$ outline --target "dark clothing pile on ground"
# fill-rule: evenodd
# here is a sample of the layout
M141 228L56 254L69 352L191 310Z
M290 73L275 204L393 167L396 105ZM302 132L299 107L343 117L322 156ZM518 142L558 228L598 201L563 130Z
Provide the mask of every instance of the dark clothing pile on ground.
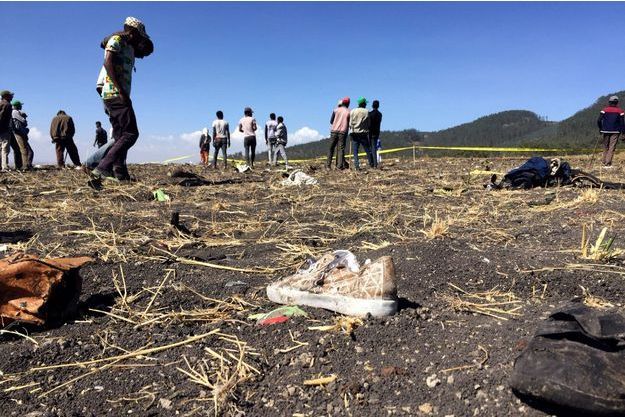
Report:
M529 189L537 187L546 187L571 185L597 187L602 187L606 189L619 189L624 188L623 184L602 181L596 177L583 171L571 168L568 162L564 162L557 158L549 160L541 157L532 157L522 165L509 171L499 183L497 181L497 175L493 175L489 183L484 186L488 189Z
M588 415L597 416L625 416L625 380L622 375L622 371L625 366L625 317L616 312L590 308L580 302L569 305L552 314L549 319L539 324L536 333L516 360L510 383L514 393L529 404L552 414L574 416Z

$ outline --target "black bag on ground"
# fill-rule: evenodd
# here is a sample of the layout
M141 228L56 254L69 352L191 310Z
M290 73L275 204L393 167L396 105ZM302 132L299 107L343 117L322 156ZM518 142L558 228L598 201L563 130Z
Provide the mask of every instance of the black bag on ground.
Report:
M547 412L565 416L625 416L625 317L616 313L592 309L580 303L571 305L551 315L547 321L540 324L536 333L520 356L516 359L510 385L516 395L533 406Z

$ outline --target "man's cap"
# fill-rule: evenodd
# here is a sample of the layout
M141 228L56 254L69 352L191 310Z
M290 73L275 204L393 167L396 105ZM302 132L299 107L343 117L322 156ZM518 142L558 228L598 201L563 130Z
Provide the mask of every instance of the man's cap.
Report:
M146 32L144 23L140 20L136 18L128 16L125 20L124 25L126 25L135 28L139 33L142 36L149 39L149 37Z
M20 101L18 100L14 100L11 102L12 106L19 107L20 107L24 104Z
M359 97L357 101L359 105L365 103L363 104L367 104L367 102L366 98L365 98L361 96L362 97Z
M618 96L614 95L609 98L609 102L618 102L619 100Z
M14 93L8 90L3 90L1 91L0 92L0 97L9 96L14 96Z
M244 113L249 112L253 113L253 111L251 107L245 107L244 109Z
M348 97L344 97L342 100L342 104L349 104L350 102L350 98Z

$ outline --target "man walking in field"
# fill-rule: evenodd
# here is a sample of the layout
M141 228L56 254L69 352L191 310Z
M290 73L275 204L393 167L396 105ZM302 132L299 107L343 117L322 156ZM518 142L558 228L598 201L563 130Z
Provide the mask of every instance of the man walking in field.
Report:
M276 130L278 123L276 121L276 117L275 113L270 113L270 119L266 122L265 127L265 136L266 144L268 148L268 156L270 165L274 165L274 160L273 160L276 144Z
M66 150L72 162L77 168L81 166L80 159L77 148L74 142L73 137L75 133L75 128L73 120L71 116L67 115L65 111L59 110L56 115L52 120L50 128L50 136L55 147L58 168L65 168L65 161L64 154Z
M224 169L227 169L227 150L230 146L230 138L229 123L224 120L224 116L222 111L217 111L216 113L217 119L212 122L214 154L212 166L215 170L217 167L217 160L220 149L221 149L223 156L222 156L224 163Z
M603 136L603 156L602 160L604 168L612 168L612 161L616 146L621 133L625 132L625 122L624 118L625 114L623 110L618 105L619 99L616 95L609 98L608 106L601 110L597 123L600 132Z
M373 167L371 148L369 144L369 128L370 126L369 113L366 108L367 100L363 97L358 98L358 108L351 111L349 121L351 132L351 136L353 148L354 166L356 170L360 169L359 157L358 156L359 146L362 145L365 150L369 163L370 167Z
M125 19L123 31L115 33L107 39L104 47L105 51L104 62L100 75L105 74L100 94L115 134L115 141L105 156L91 174L95 180L109 179L130 180L126 162L128 150L133 146L139 137L139 133L135 114L130 96L133 71L136 57L143 57L152 53L153 46L146 32L144 23L132 16Z
M345 145L349 126L350 114L349 109L350 99L349 97L345 97L337 108L332 113L330 121L331 126L330 143L330 148L328 154L326 165L327 170L331 168L333 155L338 144L338 155L336 161L336 169L346 169L345 158Z
M9 171L8 158L10 148L11 136L12 136L11 127L12 109L11 101L13 98L13 93L7 90L0 91L0 169L3 171Z
M369 144L371 151L372 158L369 162L370 166L376 168L378 167L378 157L377 152L382 120L382 114L379 110L379 101L375 99L372 103L372 109L369 113L370 126L369 127Z

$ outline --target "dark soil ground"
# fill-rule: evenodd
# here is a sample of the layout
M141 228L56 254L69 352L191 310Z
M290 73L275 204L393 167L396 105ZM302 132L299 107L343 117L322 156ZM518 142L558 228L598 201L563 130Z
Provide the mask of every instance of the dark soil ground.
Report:
M85 174L71 170L3 174L0 178L0 234L10 253L24 251L44 257L92 256L95 260L82 268L83 286L79 315L73 320L45 330L15 324L10 330L31 336L0 335L0 416L193 416L231 415L262 416L541 416L545 414L518 400L507 385L514 361L540 322L558 307L576 297L595 305L610 302L620 310L625 289L622 277L625 268L616 251L612 260L582 258L581 239L584 224L592 243L603 227L616 238L613 248L624 247L625 194L620 191L568 188L486 192L482 186L489 175L469 173L476 170L506 171L525 159L425 158L416 162L388 160L380 171L342 172L306 169L319 180L319 186L282 187L280 173L261 169L245 174L211 170L196 166L133 165L130 170L140 181L127 185L110 185L100 192L87 188ZM331 312L302 307L309 315L270 326L259 326L247 316L279 307L266 299L265 285L293 272L307 259L338 248L351 250L362 260L391 254L396 267L401 309L395 317L363 319L351 332L309 329L334 324L338 318ZM171 173L179 167L208 179L206 186L182 187ZM500 311L478 314L479 304L501 301ZM624 177L622 168L596 173L615 182ZM161 187L171 198L171 202L155 202L151 193ZM336 376L324 385L304 385L305 380ZM586 168L588 159L572 158L572 165ZM173 212L179 212L179 228L170 225Z

